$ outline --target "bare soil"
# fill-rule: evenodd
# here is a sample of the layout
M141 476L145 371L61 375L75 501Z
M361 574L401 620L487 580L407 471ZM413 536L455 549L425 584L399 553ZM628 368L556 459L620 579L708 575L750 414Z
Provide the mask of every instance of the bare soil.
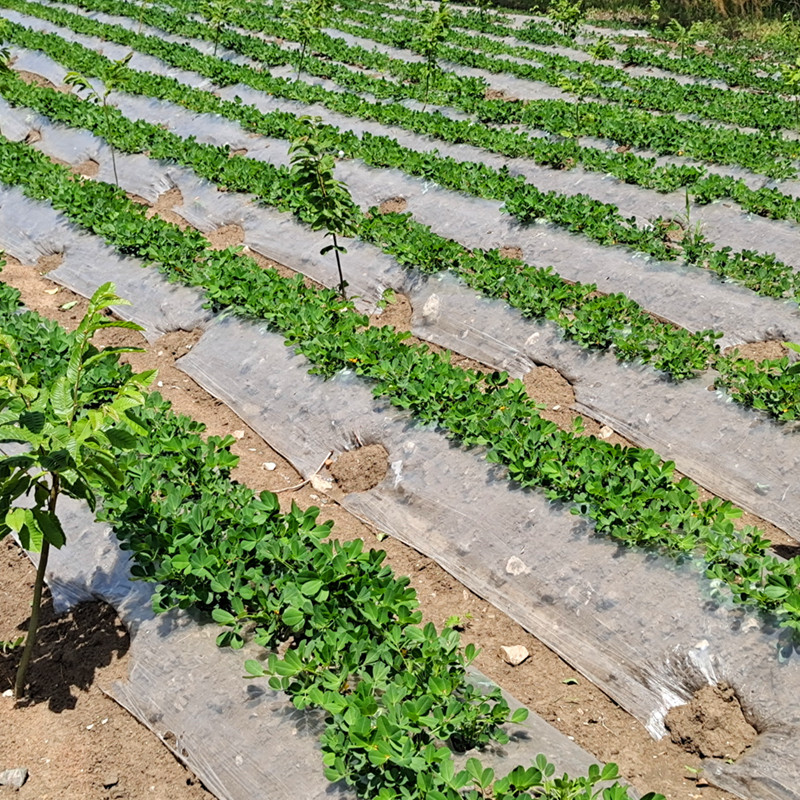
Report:
M37 648L29 670L29 690L27 699L16 707L12 698L0 695L0 770L26 766L30 775L20 790L0 785L0 797L21 800L124 800L209 800L213 797L187 769L179 763L152 733L102 691L127 676L129 636L111 607L100 602L78 606L70 613L55 618L49 593L44 599ZM12 641L26 632L35 571L27 557L10 539L0 542L0 641ZM0 692L6 692L13 685L20 649L0 658Z
M707 758L737 759L752 745L758 734L745 718L740 703L733 689L725 683L714 686L704 686L695 695L690 703L670 710L665 722L673 742L682 746L688 751Z
M381 214L392 213L402 213L406 211L408 205L406 199L399 197L395 197L389 198L381 202L379 206L379 211Z
M332 519L339 539L363 538L367 546L386 550L388 563L399 574L409 575L419 597L424 617L440 626L453 615L460 618L464 643L474 643L482 650L475 665L535 711L603 761L617 761L623 775L641 791L659 790L671 800L726 800L730 795L697 782L703 759L667 739L654 742L639 723L521 627L459 583L434 562L393 539L377 540L376 531L349 515L333 498L336 492L324 493L304 482L292 467L226 406L208 394L174 366L174 359L190 349L199 332L174 331L150 346L137 332L110 330L98 344L135 344L146 352L127 356L136 370L158 367L158 390L180 411L206 423L209 435L232 434L236 440L233 451L241 458L234 477L256 490L280 491L281 505L320 506L322 520ZM200 797L203 791L158 741L97 690L105 681L125 675L124 636L114 633L114 647L98 659L106 664L87 675L85 664L72 663L71 669L84 670L78 677L67 673L63 651L75 647L71 640L86 633L75 632L64 638L62 645L36 657L49 671L58 662L77 702L70 713L86 708L86 716L74 716L49 708L49 697L57 692L43 684L35 690L32 705L15 709L10 701L2 704L0 768L24 765L31 770L29 794L21 797L96 798L169 796L171 800ZM24 266L10 258L2 279L21 290L25 305L73 329L86 310L86 301L48 280L37 266ZM563 427L571 427L575 414L569 408L574 398L567 381L551 368L539 367L527 380L529 391ZM25 628L33 571L12 548L12 557L0 564L0 597L15 602L16 617L3 611L2 620L13 619L12 629ZM503 660L501 646L525 645L531 657L514 668ZM100 730L103 738L101 753L118 754L125 748L140 748L138 754L106 760L94 746ZM98 609L94 618L86 611L80 611L82 628L94 630L105 612ZM381 459L367 459L362 467L365 479L374 480ZM104 771L112 762L118 782L109 787L102 785ZM472 368L487 369L461 356L451 355L452 361ZM64 742L64 761L53 761L55 741ZM162 215L180 199L173 197L156 206ZM346 479L360 480L358 465ZM76 299L76 306L62 311L63 304ZM25 568L28 576L20 583L16 578ZM1 688L5 690L9 679L7 670ZM102 700L109 706L93 706ZM130 794L113 795L112 790Z
M385 448L379 444L370 444L341 453L336 460L330 464L329 469L339 488L343 493L363 492L373 488L382 482L386 476L389 467L388 454Z

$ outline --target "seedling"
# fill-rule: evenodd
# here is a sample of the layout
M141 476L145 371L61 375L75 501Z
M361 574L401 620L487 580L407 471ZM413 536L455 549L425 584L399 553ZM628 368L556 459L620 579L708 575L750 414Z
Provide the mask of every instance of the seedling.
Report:
M348 252L339 244L338 236L355 236L360 212L344 183L334 177L335 160L326 144L319 118L301 117L303 132L294 139L290 148L291 174L298 189L306 193L309 205L306 209L304 219L315 230L324 230L334 243L321 248L321 256L334 251L338 272L340 293L346 300L346 283L343 277L340 254Z
M559 28L562 34L572 39L575 39L580 25L584 18L582 7L581 0L573 3L568 0L557 0L550 6L550 15Z
M437 11L426 9L421 16L423 24L421 33L418 39L418 46L425 59L425 80L423 112L427 105L431 83L438 71L438 57L441 44L446 40L451 23L451 14L446 0L441 0Z
M218 48L219 38L224 25L234 6L233 0L208 0L201 6L203 15L210 21L214 31L214 43L213 54L216 58Z
M780 64L781 78L787 94L793 97L795 109L796 120L800 122L800 82L800 56L798 56L793 64Z
M132 410L145 402L144 387L153 379L154 371L132 375L119 385L109 386L86 379L90 369L125 352L139 352L137 348L111 347L98 351L91 343L92 336L101 329L114 327L141 330L136 323L111 319L103 313L108 307L126 303L115 294L113 284L105 283L92 296L87 313L72 336L60 373L48 376L28 370L19 355L20 344L7 334L0 334L0 442L27 446L23 454L0 457L0 539L13 531L25 550L40 553L35 581L30 622L15 680L14 697L18 699L24 695L26 673L36 640L44 578L50 547L62 548L67 541L58 516L57 503L62 495L84 500L94 511L97 485L113 491L123 479L117 462L119 450L130 450L136 443L136 434L143 437L148 432L132 414ZM24 506L18 504L24 496Z
M299 61L295 81L299 80L308 46L313 36L318 33L326 22L332 10L332 0L297 0L284 11L281 16L291 38L297 40L301 45Z
M5 41L8 31L8 23L5 19L0 19L0 71L8 70L11 56L10 49Z
M105 88L102 95L95 89L86 76L79 72L75 71L68 72L65 78L65 84L76 86L78 92L87 91L89 100L98 104L102 107L106 120L106 132L110 142L113 131L108 101L108 97L123 82L127 66L132 57L133 53L129 53L128 55L119 60L111 62L106 73L104 82ZM119 184L114 146L109 143L112 159L112 163L115 183L119 188Z

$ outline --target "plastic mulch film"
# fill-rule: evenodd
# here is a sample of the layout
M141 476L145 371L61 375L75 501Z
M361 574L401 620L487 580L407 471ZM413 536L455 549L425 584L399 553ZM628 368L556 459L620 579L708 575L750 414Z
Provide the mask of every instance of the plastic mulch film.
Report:
M756 745L733 767L713 761L709 769L715 783L752 800L800 797L800 762L793 756L800 723L800 660L794 654L781 662L778 657L779 634L746 609L731 606L695 568L593 536L589 525L536 493L512 488L501 470L452 445L440 432L414 424L407 415L372 397L367 385L345 373L326 382L307 373L308 363L285 347L279 337L253 325L230 318L215 323L178 366L227 403L308 478L331 450L338 454L359 444L379 443L388 451L389 470L383 482L369 491L345 496L344 507L433 558L466 585L518 621L643 722L655 737L664 734L663 719L669 708L687 701L702 684L726 681L735 688L748 718L761 734Z
M622 248L603 247L549 224L520 225L500 210L500 203L462 195L394 170L373 170L359 162L339 161L336 175L347 182L356 200L364 207L394 196L404 197L415 217L437 231L471 247L520 246L528 263L551 265L567 279L597 283L602 292L623 292L651 312L693 331L712 327L724 332L723 346L770 338L794 339L800 334L800 314L796 304L762 297L735 285L724 283L709 271L673 263L665 264ZM168 126L178 135L196 134L201 141L248 150L247 156L279 165L288 162L288 143L247 134L237 124L212 115L198 115L174 105L144 98L121 95L113 99L124 113ZM706 209L726 231L722 243L771 251L796 250L796 231L787 223L760 219L748 221L738 212L726 220L731 210L717 203ZM311 113L358 134L367 131L395 136L400 142L423 149L432 143L427 139L401 130L332 114L320 107L274 99L241 85L219 90L229 100L237 96L265 111L282 110L294 113ZM515 171L537 170L537 185L544 190L564 190L565 175L555 170L539 168L523 160L498 160L496 165L507 164ZM38 71L39 64L49 79L59 83L56 70L65 71L41 54L24 54L26 69ZM436 142L440 152L489 162L498 157L465 145L449 146ZM616 194L604 200L619 200L624 194L634 205L639 202L641 190L606 179L604 185ZM572 175L576 188L586 188L581 180L602 181L597 175ZM156 70L155 59L148 59L138 67ZM656 195L661 205L652 211L665 214L664 199ZM173 76L174 72L162 64L160 71ZM448 215L441 214L441 207L448 207Z
M650 368L620 364L613 356L589 353L564 340L554 325L532 323L501 302L483 299L448 276L426 279L398 266L395 261L367 243L350 243L343 267L360 309L372 313L387 286L407 294L413 307L412 332L519 378L540 363L556 368L572 382L578 410L607 424L641 446L652 447L705 487L785 529L790 535L800 538L800 489L796 478L800 465L800 455L791 426L774 423L758 412L735 405L723 394L707 391L711 376L675 385ZM206 233L228 224L241 225L247 247L332 287L337 282L332 260L318 255L325 237L297 223L291 215L260 207L237 193L223 193L186 170L149 161L143 156L117 156L121 185L152 200L166 185L179 187L185 202L175 212ZM65 158L71 151L78 162L89 154L100 162L100 178L111 180L110 158L98 150L98 141L90 133L55 129L34 118L42 139L34 146ZM11 215L5 236L34 237L27 249L38 252L43 248L36 233L58 230L52 210L15 196L14 201L3 205ZM776 312L765 324L782 325L780 338L800 339L800 322L796 307L759 297L737 287L713 283L729 293L729 300L739 299ZM94 258L91 271L72 259L51 275L87 295L106 272ZM214 118L211 130L234 148L249 141L251 156L284 158L286 143L233 137L236 132L221 128L225 121ZM142 273L132 261L122 296L137 298ZM188 133L193 124L200 131L205 118L177 111L171 123ZM400 173L369 170L364 173L374 182L363 190L375 192L376 181L392 182ZM16 125L20 110L7 109L0 124L1 131L7 118ZM417 186L417 200L424 202L432 190ZM673 291L673 305L685 305L685 295ZM187 310L199 309L200 301L193 293ZM170 109L159 103L156 108L165 120ZM142 309L146 312L153 303L143 298ZM177 327L196 327L185 319ZM30 224L44 214L40 227ZM731 302L719 312L734 310ZM45 238L46 245L52 252L54 244Z
M389 452L390 469L387 478L374 490L344 498L345 507L436 560L468 586L519 621L660 736L667 709L688 699L699 686L723 680L735 687L749 719L761 733L757 744L734 766L716 763L710 770L717 783L753 800L796 797L800 766L792 750L800 723L800 674L796 654L778 662L778 633L742 607L732 607L712 593L712 585L691 568L593 536L589 525L535 493L513 489L501 470L454 446L438 432L415 425L406 415L371 397L369 386L345 374L326 382L307 374L308 364L285 347L281 337L231 318L214 322L180 365L214 394L227 402L257 431L308 476L331 450L339 453L359 442L380 442ZM486 304L487 318L494 315L498 304ZM109 261L104 278L116 278ZM33 214L32 204L25 209L28 221Z
M131 634L131 670L127 681L115 683L111 691L112 697L152 730L202 781L220 800L250 800L255 797L268 797L272 800L334 800L352 800L356 796L341 783L331 784L324 778L319 738L325 726L322 713L297 710L285 694L271 690L265 680L244 680L243 660L259 655L259 648L250 647L241 652L218 648L214 642L220 627L188 613L175 611L155 616L151 609L152 585L130 580L130 555L121 550L107 525L96 523L85 505L64 497L59 514L67 534L67 547L51 552L46 578L59 614L81 602L102 599L114 607ZM506 746L493 745L478 755L502 775L519 763L527 765L542 751L563 771L583 775L595 759L534 713L525 723L507 728L512 740ZM494 685L477 672L472 680L488 689ZM508 695L512 709L521 705Z
M545 166L538 166L529 159L510 158L469 145L453 145L402 129L338 114L319 106L307 106L266 96L248 87L236 86L221 90L220 95L228 99L238 96L264 110L282 110L314 114L344 130L390 135L403 144L418 150L437 150L460 161L471 160L498 168L506 165L513 174L523 175L541 189L573 194L583 192L603 202L616 204L625 218L635 217L641 225L656 217L685 217L685 195L680 190L667 195L621 182L612 177L577 167L570 170L558 170ZM796 256L791 224L742 213L738 207L720 203L690 207L691 227L701 226L704 235L711 240L738 250L752 248L754 242L765 241L765 248L790 264ZM177 72L152 57L135 54L132 67L172 75L182 81ZM755 186L764 186L768 179L735 167L728 166L716 171L745 179ZM71 40L79 41L90 47L107 49L107 44L94 37L87 37L58 27L60 34ZM15 19L38 29L55 30L55 25L11 11ZM128 26L136 24L129 19L96 15ZM438 109L451 118L464 118L452 109ZM610 143L597 139L591 144L605 150ZM46 76L57 84L61 79L51 65L52 76ZM191 40L200 50L208 44L200 40ZM404 105L417 108L422 105L411 100ZM111 59L117 52L116 48L106 54ZM686 159L670 159L682 163L692 163ZM326 88L334 88L327 82L323 82ZM285 75L293 77L294 73L290 70Z

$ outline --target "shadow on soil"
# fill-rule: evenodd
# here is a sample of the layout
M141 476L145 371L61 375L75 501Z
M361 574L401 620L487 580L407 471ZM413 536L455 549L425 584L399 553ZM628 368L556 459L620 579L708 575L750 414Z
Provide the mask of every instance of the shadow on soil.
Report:
M51 598L43 599L37 642L27 675L28 688L26 696L21 702L24 706L47 702L50 710L57 713L76 706L76 697L73 690L86 690L93 684L96 669L106 666L126 653L130 644L128 633L110 606L101 602L83 603L67 614L55 618ZM13 687L17 665L23 648L19 647L0 659L0 692ZM25 619L17 626L21 636L26 632L29 620Z

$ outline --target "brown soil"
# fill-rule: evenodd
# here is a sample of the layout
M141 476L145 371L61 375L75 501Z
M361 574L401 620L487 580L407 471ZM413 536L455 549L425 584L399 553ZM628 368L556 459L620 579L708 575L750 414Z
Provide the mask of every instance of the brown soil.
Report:
M212 249L221 250L243 244L245 236L243 228L240 225L230 224L218 228L208 233L207 238L211 245Z
M505 90L499 90L491 88L486 88L484 95L484 100L500 100L508 102L519 102L520 98L508 94Z
M388 198L380 203L379 207L379 211L381 214L392 213L404 213L407 209L407 202L405 198L397 196L397 197Z
M373 488L383 481L388 471L388 452L381 444L370 444L343 452L330 464L329 469L339 488L345 493L363 492Z
M75 174L88 178L93 178L97 176L99 172L99 163L93 159L88 159L74 166L70 166L70 170Z
M47 79L40 75L23 70L19 70L15 72L22 81L28 84L50 89L64 93L71 93L71 86L57 86Z
M49 593L45 593L37 647L28 672L29 689L27 698L15 707L12 697L0 696L0 769L28 768L28 779L19 791L9 787L0 787L0 797L21 800L138 800L145 797L160 800L209 800L213 796L163 747L159 740L102 691L127 675L129 636L111 608L103 603L89 603L77 607L70 613L55 618ZM14 640L27 630L34 572L31 562L10 538L0 543L0 640ZM0 693L12 687L21 648L0 657Z
M37 268L42 275L58 268L63 261L63 253L56 253L54 254L40 256L37 262Z
M399 574L410 576L426 620L441 626L449 617L458 616L462 621L464 643L474 643L481 650L476 666L602 761L617 761L623 775L643 792L652 789L665 793L669 800L689 800L696 789L696 773L687 773L685 766L700 769L703 761L666 739L655 743L638 722L517 624L472 593L430 559L392 539L384 539L378 546L376 531L350 515L328 495L304 482L292 467L225 405L210 396L174 366L173 357L192 343L192 335L172 334L149 346L138 333L113 329L98 337L98 344L133 344L145 348L145 353L126 356L136 370L158 367L158 391L172 402L176 412L186 413L207 424L207 435L233 434L236 440L231 450L241 458L234 477L254 489L278 491L282 509L296 501L302 507L321 506L321 520L334 520L337 539L362 538L368 547L379 547L388 553L387 562ZM10 258L2 279L20 289L27 306L73 329L85 311L86 301L45 279L37 269L23 266ZM69 725L64 716L47 713L27 736L25 766L48 757L46 738L58 736L71 737L70 758L76 769L91 771L95 757L83 742L81 729ZM572 402L571 388L556 372L542 366L533 372L528 382L540 401L552 406ZM500 658L500 646L525 645L531 655L521 666L511 667ZM139 763L125 764L118 769L126 779L157 764L151 753L143 751ZM172 799L183 800L183 796L175 793L186 784L163 774L149 785L162 786ZM452 363L486 372L485 366L451 353ZM713 788L703 788L704 800L728 800L729 795ZM63 312L60 308L66 301L78 299L78 305ZM119 734L120 741L112 747L122 747L131 734ZM57 791L47 796L72 797ZM93 797L82 790L75 797Z
M524 260L524 254L522 249L517 246L504 246L499 249L499 254L505 258L519 260Z
M380 312L373 315L370 319L370 325L377 327L391 326L399 331L409 331L413 314L413 309L407 296L401 293L394 293L393 297Z
M738 352L738 357L744 359L749 359L753 361L758 362L768 359L773 360L779 359L787 356L790 352L782 341L771 340L767 341L747 343L726 349L723 355L731 355L735 352Z
M248 151L246 148L242 148L238 149L230 150L230 157L242 157L247 155Z
M673 742L682 746L689 752L708 758L737 759L756 740L757 732L746 720L734 690L725 683L714 686L704 686L695 695L690 703L671 709L665 721Z

